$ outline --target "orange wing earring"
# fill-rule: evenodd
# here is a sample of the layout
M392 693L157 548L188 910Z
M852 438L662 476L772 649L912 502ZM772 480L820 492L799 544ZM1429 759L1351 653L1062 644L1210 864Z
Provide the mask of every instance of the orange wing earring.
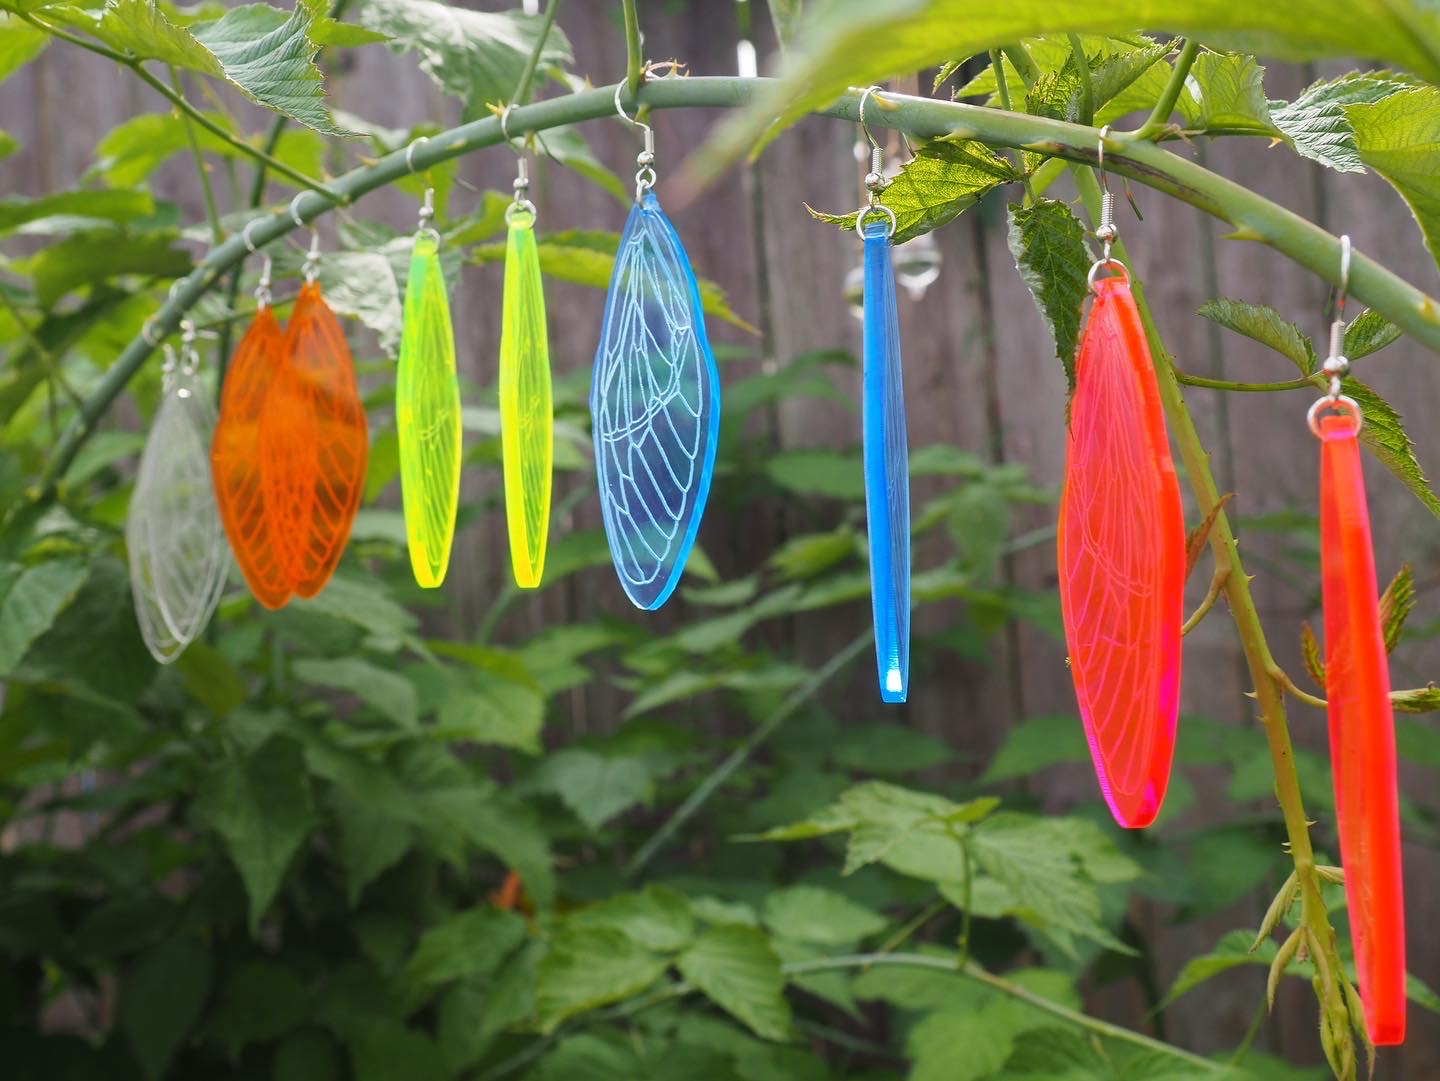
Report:
M1308 425L1320 441L1320 503L1322 596L1324 615L1327 713L1340 848L1359 987L1368 1033L1374 1045L1403 1043L1406 1026L1405 934L1394 721L1367 502L1357 439L1364 419L1357 402L1342 393L1342 380L1350 365L1343 355L1343 310L1351 256L1350 237L1341 237L1341 281L1324 372L1330 378L1329 392L1310 407Z
M272 483L267 478L268 458L261 455L268 406L276 388L286 381L288 371L283 332L271 309L270 279L271 261L266 255L255 296L257 313L234 353L223 386L218 420L211 445L211 468L216 501L229 544L250 591L265 608L276 609L286 604L293 591L292 562L276 538L266 494ZM244 236L247 248L255 252L246 229Z
M313 233L304 268L304 278L283 343L293 381L279 401L283 408L267 412L274 422L262 452L288 464L273 474L284 481L274 487L275 505L283 511L271 524L294 528L293 540L305 539L295 549L293 589L300 597L313 597L327 584L346 545L363 489L368 459L367 419L357 389L351 354L339 323L324 299L318 279L319 259L318 233ZM280 425L291 422L302 425L299 431L286 431ZM291 214L298 224L303 224L291 204ZM298 528L308 520L308 531Z
M1181 502L1152 360L1124 265L1112 257L1114 199L1106 187L1097 235L1104 243L1104 256L1091 267L1088 280L1095 295L1077 353L1057 542L1060 594L1072 679L1099 786L1116 822L1131 829L1147 826L1156 818L1167 788L1174 749L1179 698L1186 542ZM1101 130L1099 163L1103 183L1105 130Z

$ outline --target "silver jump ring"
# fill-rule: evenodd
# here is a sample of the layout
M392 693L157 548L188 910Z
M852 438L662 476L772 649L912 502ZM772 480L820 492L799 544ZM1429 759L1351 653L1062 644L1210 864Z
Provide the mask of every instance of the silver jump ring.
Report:
M505 220L507 225L511 224L515 217L522 213L528 215L533 223L538 214L535 206L529 199L519 198L512 201L505 211Z
M1363 411L1350 396L1341 395L1334 398L1327 396L1319 399L1313 403L1307 414L1307 422L1312 433L1318 438L1324 438L1319 422L1322 410L1328 409L1338 413L1348 413L1355 421L1354 434L1358 434L1364 423Z
M407 147L405 151L404 158L407 168L407 173L415 173L415 166L413 160L413 156L414 152L421 144L429 142L429 137L422 135L411 142Z
M875 203L865 207L857 215L855 228L857 233L865 237L865 221L873 214L879 213L888 219L888 229L885 235L887 239L893 236L897 228L897 221L895 213L891 208L879 203Z
M1124 264L1115 258L1107 257L1095 261L1091 266L1087 275L1087 284L1092 291L1098 292L1097 282L1099 273L1105 268L1119 272L1106 277L1118 277L1128 282L1128 272Z

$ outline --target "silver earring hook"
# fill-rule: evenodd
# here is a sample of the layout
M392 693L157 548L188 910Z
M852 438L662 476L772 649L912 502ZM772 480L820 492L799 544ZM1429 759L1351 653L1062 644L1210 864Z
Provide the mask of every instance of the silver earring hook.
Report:
M308 225L299 215L297 204L306 193L302 191L298 193L291 201L289 205L289 215L296 226L300 228L304 228Z
M262 221L264 217L256 217L248 221L242 230L242 241L247 251L251 254L256 254L259 250L250 237L250 230Z
M1313 434L1320 438L1325 438L1320 426L1320 415L1325 412L1350 415L1355 423L1351 435L1357 434L1363 424L1363 413L1356 401L1342 393L1343 381L1349 370L1349 360L1343 354L1345 324L1344 309L1347 297L1352 256L1351 240L1348 234L1341 236L1341 267L1330 331L1328 355L1322 365L1322 371L1328 379L1328 389L1325 395L1312 404L1307 414L1307 422Z
M638 119L639 109L634 117L628 114L623 107L621 97L626 84L622 81L616 85L613 97L614 106L618 116L634 126L643 129L647 132L651 130L650 125Z
M859 104L859 121L863 131L872 148L872 152L882 149L880 145L871 132L865 119L865 109L867 101L871 95L881 93L880 87L872 85L863 89Z
M413 155L416 149L422 144L429 142L429 136L420 136L413 140L406 148L404 158L408 172L413 174L416 170L413 160Z
M1344 309L1347 298L1352 258L1352 246L1350 236L1346 234L1341 236L1341 263L1340 280L1335 305L1335 315L1337 319L1343 318Z
M636 185L636 202L641 203L646 191L653 187L656 180L656 173L654 168L655 156L655 142L653 128L647 123L638 119L639 109L633 118L624 109L620 98L626 83L622 82L616 84L614 95L614 103L617 114L633 126L643 130L643 148L636 158L637 170L635 175ZM643 74L646 80L651 78L648 66Z

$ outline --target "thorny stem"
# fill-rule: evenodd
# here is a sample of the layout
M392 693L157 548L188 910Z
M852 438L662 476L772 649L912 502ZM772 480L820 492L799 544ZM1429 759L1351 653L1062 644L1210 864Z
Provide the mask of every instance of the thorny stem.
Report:
M533 49L510 101L513 105L524 105L528 99L534 77L558 9L561 0L549 0L543 14L543 20Z
M643 77L643 66L642 43L636 4L636 0L623 0L622 6L627 59L626 82L629 92L633 95L639 92Z
M217 244L224 240L225 235L209 175L190 116L183 112L181 118L203 195L207 216L211 229L211 244ZM171 81L176 94L183 97L183 91L179 73L174 66L169 65Z
M1131 270L1130 280L1157 372L1159 392L1174 441L1178 447L1200 510L1207 517L1214 514L1209 540L1218 568L1228 569L1224 590L1255 690L1275 774L1275 794L1280 805L1301 894L1301 919L1316 949L1328 949L1335 964L1339 963L1318 877L1286 716L1282 685L1274 674L1279 669L1270 651L1228 517L1217 505L1221 498L1210 467L1210 460L1193 422L1147 304L1142 285ZM1076 166L1071 169L1092 222L1099 219L1101 191L1092 169ZM1118 238L1113 253L1128 267L1134 267Z
M1173 374L1176 381L1180 384L1200 388L1237 392L1280 392L1306 388L1316 384L1316 377L1302 377L1290 380L1264 383L1248 383L1197 376L1175 369Z
M1182 637L1188 636L1211 609L1220 595L1231 572L1229 567L1225 565L1217 565L1205 597L1197 608L1182 626L1181 633Z
M1164 134L1169 124L1169 120L1199 50L1198 42L1186 39L1170 75L1168 82L1150 115L1142 126L1127 137L1132 139L1154 141Z
M1276 663L1270 668L1270 673L1283 689L1301 702L1319 708L1326 708L1326 701L1301 689L1285 671Z

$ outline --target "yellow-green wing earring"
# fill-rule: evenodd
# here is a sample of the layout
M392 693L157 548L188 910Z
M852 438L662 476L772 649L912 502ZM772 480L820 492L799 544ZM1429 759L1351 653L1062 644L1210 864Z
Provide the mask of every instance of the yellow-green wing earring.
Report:
M460 401L451 318L439 251L440 234L433 228L433 190L426 189L407 279L397 380L396 411L404 519L412 569L417 583L424 588L438 587L444 579L450 557L457 512L462 448Z
M524 155L519 157L514 200L506 212L507 230L499 379L505 497L512 566L518 587L538 588L543 574L551 502L553 447L553 405L544 298L535 234L536 209L527 197L529 181Z

